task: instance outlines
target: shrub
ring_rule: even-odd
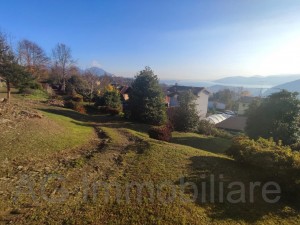
[[[95,96],[95,101],[94,105],[95,107],[104,106],[105,102],[104,103],[104,98],[101,96],[97,96],[96,98]]]
[[[34,93],[34,89],[26,88],[21,89],[19,90],[21,94],[28,95],[30,95]]]
[[[48,104],[52,106],[63,107],[65,106],[65,104],[63,100],[51,99],[47,101],[47,105]]]
[[[284,146],[279,142],[278,144],[271,139],[266,139],[260,138],[256,141],[250,139],[247,137],[243,136],[234,138],[232,146],[227,150],[227,154],[233,157],[236,161],[250,165],[260,169],[264,173],[271,177],[275,181],[281,185],[282,191],[285,195],[286,199],[295,202],[299,204],[300,196],[299,192],[300,188],[300,172],[300,152],[292,151],[290,147]]]
[[[271,170],[279,172],[282,170],[300,170],[300,153],[298,152],[292,151],[290,147],[284,146],[280,143],[278,144],[271,139],[266,139],[260,138],[256,141],[250,139],[244,136],[240,136],[233,139],[232,146],[227,150],[227,154],[231,156],[236,160],[251,165],[259,167],[268,168],[273,169]]]
[[[172,128],[169,123],[165,125],[157,126],[153,126],[149,129],[148,133],[150,138],[157,139],[155,140],[160,140],[169,142],[171,140],[172,136]]]
[[[74,94],[72,97],[72,101],[77,102],[83,102],[83,96],[79,94]]]
[[[117,90],[113,89],[111,90],[106,90],[103,96],[97,96],[96,98],[95,107],[98,107],[100,111],[107,113],[108,113],[111,115],[117,115],[121,112],[122,108],[122,106],[120,94]]]
[[[225,138],[232,138],[232,136],[229,132],[216,128],[215,125],[206,120],[200,120],[198,124],[197,131],[197,133],[205,135],[220,137]]]
[[[39,90],[43,90],[43,88],[41,84],[34,80],[30,80],[30,81],[23,83],[20,85],[18,85],[19,91],[20,93],[24,94],[28,94],[29,91]],[[31,94],[30,92],[29,94]]]
[[[106,110],[106,112],[110,114],[112,116],[118,115],[120,112],[120,110],[118,109],[113,108],[109,107],[107,107]]]
[[[295,151],[300,151],[300,142],[298,142],[296,143],[292,145],[291,144],[291,149]]]
[[[85,114],[86,114],[86,110],[84,106],[81,102],[77,102],[70,100],[65,102],[65,107],[68,108],[72,109],[80,113]]]

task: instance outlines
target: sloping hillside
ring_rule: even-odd
[[[31,106],[43,114],[42,119],[26,120],[24,127],[5,134],[9,141],[0,142],[2,165],[0,169],[0,221],[9,224],[250,224],[288,224],[300,222],[299,211],[283,201],[277,204],[270,204],[263,201],[260,188],[256,189],[253,203],[249,203],[249,195],[246,196],[247,203],[231,203],[226,200],[230,191],[227,187],[232,182],[238,181],[243,183],[248,191],[250,182],[259,181],[264,183],[270,179],[261,172],[237,163],[223,154],[231,140],[203,136],[191,133],[174,133],[173,144],[149,139],[147,133],[148,126],[101,115],[84,115],[71,111],[38,103]],[[198,196],[190,184],[185,182],[192,182],[198,189]],[[219,190],[221,182],[224,187],[223,195]],[[224,201],[219,200],[225,195]]]
[[[292,92],[299,92],[300,94],[300,79],[298,80],[296,80],[291,82],[285,83],[281,85],[276,86],[270,89],[263,94],[266,96],[267,96],[273,93],[278,92],[281,90],[285,89],[286,90]]]

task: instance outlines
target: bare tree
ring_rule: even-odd
[[[101,82],[99,76],[98,76],[94,74],[90,71],[86,71],[83,75],[83,79],[84,79],[86,83],[87,89],[86,88],[87,93],[86,93],[90,100],[91,98],[92,100],[94,93],[98,90],[99,90]]]
[[[57,74],[59,77],[60,82],[62,86],[62,91],[65,92],[66,88],[66,82],[68,75],[68,73],[70,69],[74,64],[75,63],[73,59],[72,58],[71,51],[70,47],[66,46],[65,44],[59,43],[58,43],[52,51],[54,65],[53,65],[55,69],[54,70]]]
[[[35,78],[40,79],[42,74],[46,72],[47,70],[47,66],[49,62],[49,59],[43,49],[35,43],[25,39],[18,43],[17,53],[19,64],[23,66],[27,69],[27,71],[31,73]]]
[[[104,74],[104,75],[100,77],[100,90],[102,91],[106,90],[104,89],[113,82],[113,78],[110,76],[106,74]]]

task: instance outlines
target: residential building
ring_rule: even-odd
[[[209,101],[208,103],[208,107],[209,109],[224,110],[226,109],[226,104],[220,102],[214,101]]]
[[[208,105],[209,92],[203,87],[199,87],[183,86],[175,85],[167,89],[167,98],[169,102],[168,103],[169,107],[178,107],[179,105],[178,98],[179,94],[190,90],[196,97],[195,101],[198,114],[201,118],[205,118],[207,113]]]
[[[238,106],[238,115],[245,115],[246,111],[248,110],[251,103],[256,99],[257,99],[257,97],[245,96],[244,96],[240,98]]]
[[[117,89],[121,92],[120,93],[125,101],[127,101],[129,98],[129,92],[131,91],[131,87],[127,86],[121,86]]]

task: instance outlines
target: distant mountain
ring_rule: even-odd
[[[281,90],[285,89],[286,90],[292,92],[299,92],[300,94],[300,79],[290,82],[285,83],[277,86],[273,87],[264,93],[265,96],[267,96],[273,93],[278,92]]]
[[[229,85],[234,86],[239,85],[243,86],[248,85],[267,86],[271,87],[272,86],[276,86],[282,84],[300,79],[300,74],[296,75],[283,75],[263,76],[255,76],[249,77],[237,76],[227,77],[213,81],[216,83]]]
[[[222,90],[227,89],[228,89],[235,92],[248,91],[251,95],[252,96],[260,96],[262,93],[264,89],[260,88],[241,87],[233,86],[217,85],[213,85],[213,86],[207,88],[211,93],[215,93]]]
[[[203,87],[208,87],[214,85],[214,83],[206,81],[192,80],[160,80],[160,83],[168,85],[175,85],[177,83],[179,85],[186,86]]]
[[[91,67],[85,70],[88,71],[89,71],[98,76],[102,76],[106,74],[110,76],[112,75],[112,74],[108,72],[101,68],[97,67]]]

